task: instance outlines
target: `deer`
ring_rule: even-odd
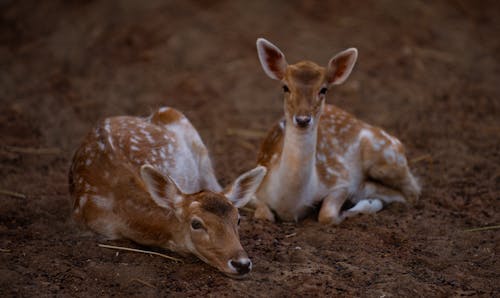
[[[272,126],[261,144],[256,163],[267,168],[267,172],[253,199],[255,209],[254,218],[273,221],[277,218],[286,221],[298,221],[319,207],[318,221],[323,224],[339,224],[347,218],[360,214],[372,214],[381,210],[384,206],[393,202],[416,202],[420,193],[420,184],[410,171],[403,144],[396,138],[380,128],[368,124],[336,106],[325,103],[328,90],[345,82],[354,67],[358,54],[357,48],[349,48],[333,56],[325,68],[310,61],[303,61],[288,65],[282,50],[264,38],[259,38],[256,43],[259,60],[264,71],[271,79],[280,81],[284,95],[284,117]]]
[[[69,188],[73,201],[72,215],[75,220],[109,240],[128,239],[142,245],[163,248],[185,255],[193,254],[206,263],[234,278],[244,277],[252,270],[252,263],[240,242],[238,228],[240,221],[238,209],[248,203],[266,173],[266,167],[259,166],[243,174],[223,190],[215,176],[208,152],[197,131],[186,117],[174,108],[162,107],[148,117],[117,116],[103,119],[88,133],[74,155],[69,174]]]

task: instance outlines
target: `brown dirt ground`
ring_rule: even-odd
[[[24,194],[26,198],[0,194],[0,296],[208,296],[364,296],[368,297],[449,296],[500,296],[499,230],[469,232],[465,229],[500,224],[500,38],[500,5],[495,1],[256,1],[16,1],[2,0],[0,4],[0,189]],[[70,209],[67,176],[71,156],[86,131],[99,119],[113,115],[145,115],[159,106],[168,105],[182,110],[198,128],[212,155],[218,177],[224,185],[253,166],[260,137],[230,133],[227,128],[241,128],[264,132],[282,114],[280,85],[267,78],[259,66],[254,43],[258,36],[265,36],[284,50],[290,62],[307,59],[326,63],[333,54],[352,45],[360,50],[359,62],[347,83],[333,91],[327,99],[368,122],[383,127],[406,143],[413,169],[424,184],[422,199],[414,206],[393,205],[374,216],[362,216],[347,220],[338,227],[319,225],[312,217],[297,224],[257,222],[249,211],[242,211],[241,241],[254,262],[254,272],[245,280],[232,280],[191,256],[182,265],[157,257],[98,248],[99,237],[79,231],[69,219]],[[139,247],[127,241],[115,241],[110,244]]]

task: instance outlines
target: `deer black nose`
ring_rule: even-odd
[[[246,258],[241,258],[237,260],[232,260],[230,261],[230,265],[236,270],[238,274],[242,275],[246,274],[250,272],[252,267],[252,263],[250,259]]]
[[[294,116],[293,121],[294,119],[294,122],[298,127],[305,128],[309,126],[310,125],[312,121],[312,117],[310,116],[306,116],[300,115],[302,116]]]

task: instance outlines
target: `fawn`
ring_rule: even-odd
[[[306,215],[312,207],[321,203],[318,218],[319,222],[338,224],[346,218],[361,213],[375,213],[382,209],[384,203],[412,201],[418,199],[420,187],[409,169],[403,146],[400,141],[379,128],[367,124],[335,106],[325,104],[326,94],[330,87],[343,83],[352,71],[357,58],[357,51],[354,47],[340,52],[329,61],[326,68],[309,61],[302,61],[289,66],[284,55],[276,46],[262,38],[258,38],[257,43],[258,56],[264,71],[271,78],[282,82],[284,93],[284,118],[272,127],[262,144],[258,156],[258,164],[266,167],[268,171],[257,192],[254,202],[256,206],[255,217],[274,221],[276,215],[283,220],[298,220]],[[343,205],[348,201],[356,205],[351,208],[343,211]]]
[[[110,239],[125,238],[144,245],[161,247],[183,254],[191,253],[230,276],[240,277],[250,272],[253,265],[239,242],[238,226],[240,221],[237,208],[243,206],[250,200],[266,173],[265,167],[259,166],[243,174],[223,191],[216,179],[207,150],[196,130],[181,112],[164,106],[147,118],[123,116],[108,118],[97,125],[86,137],[74,156],[69,175],[70,192],[74,200],[73,217],[98,233]]]

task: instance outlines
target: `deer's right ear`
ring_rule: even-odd
[[[263,38],[258,38],[256,44],[257,46],[258,56],[262,66],[266,74],[271,78],[277,80],[281,80],[284,78],[285,72],[287,65],[284,54],[274,45],[265,39]]]
[[[153,166],[149,165],[143,165],[140,170],[141,176],[145,184],[146,188],[154,202],[159,206],[168,209],[175,210],[175,205],[181,202],[183,198],[181,191],[178,188],[174,181],[172,181],[170,177],[166,177],[157,171]]]

